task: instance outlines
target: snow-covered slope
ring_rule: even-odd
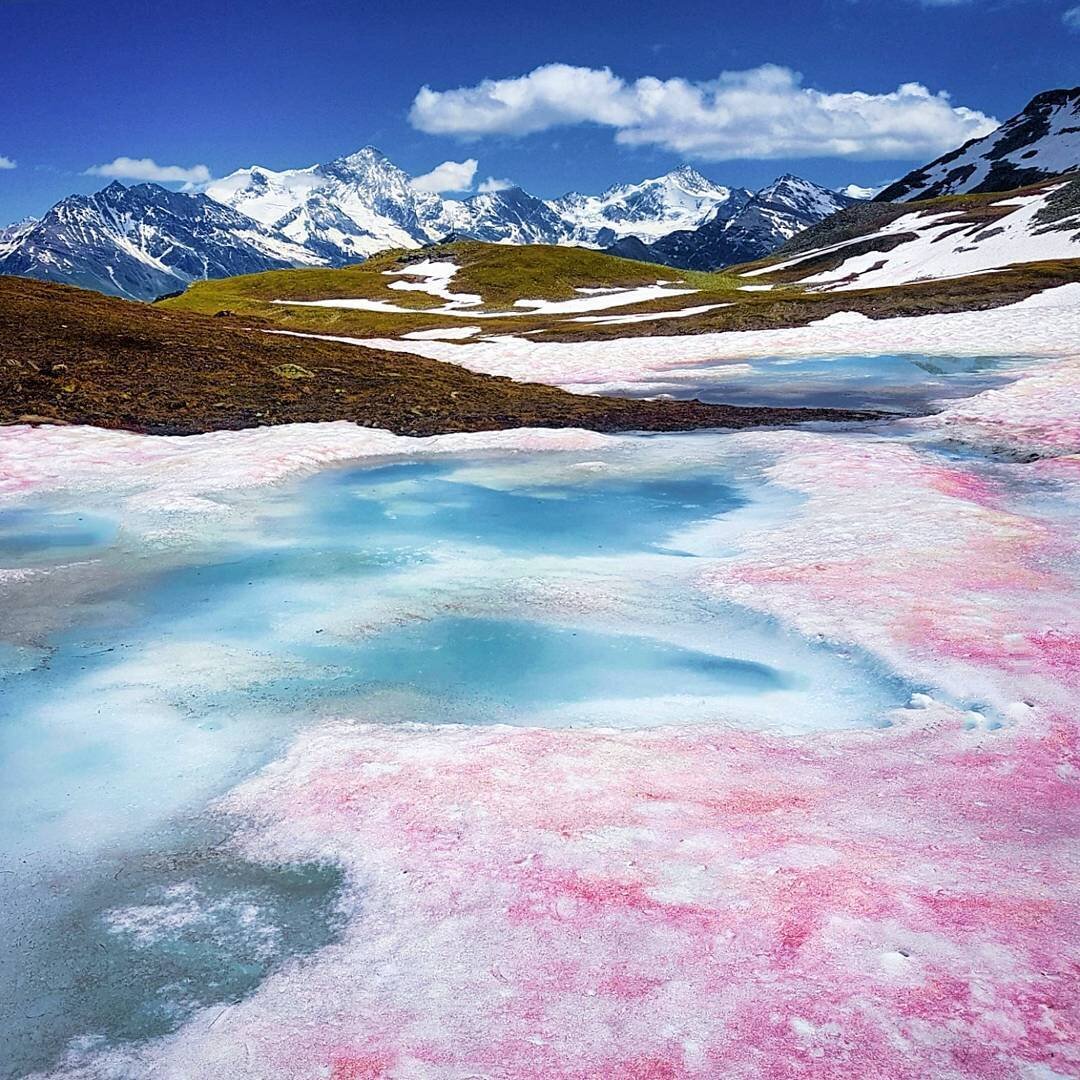
[[[547,204],[569,225],[568,238],[583,243],[606,245],[626,236],[635,236],[644,241],[654,240],[680,229],[694,229],[715,216],[730,216],[750,199],[752,193],[744,189],[726,187],[712,182],[687,164],[669,173],[635,184],[617,185],[596,196],[570,193]]]
[[[459,202],[447,201],[445,205],[447,217],[455,233],[489,242],[523,244],[531,243],[556,244],[565,241],[570,231],[565,221],[545,202],[516,187],[491,193],[480,194]]]
[[[0,227],[0,258],[18,244],[37,222],[36,218],[29,217],[4,227]]]
[[[146,300],[183,287],[195,279],[228,276],[303,265],[324,265],[323,259],[248,217],[205,196],[171,192],[155,184],[142,184],[128,188],[117,182],[90,196],[73,195],[56,204],[41,220],[18,227],[0,250],[0,274],[13,274],[77,285],[110,294]]]
[[[1080,179],[1058,179],[1001,199],[973,198],[943,210],[932,205],[907,209],[880,207],[881,218],[860,233],[857,228],[835,242],[813,245],[814,232],[800,239],[799,249],[792,257],[748,273],[746,277],[765,279],[776,272],[805,286],[828,291],[898,286],[915,282],[980,274],[1020,264],[1061,259],[1080,259]],[[842,217],[828,227],[834,233],[845,224]],[[823,230],[823,239],[830,239],[829,231]]]
[[[949,194],[1007,191],[1080,168],[1080,87],[1048,91],[1037,95],[1022,111],[985,137],[971,141],[925,166],[910,173],[878,194],[878,201],[909,201]]]
[[[240,170],[207,186],[207,195],[256,219],[335,262],[352,262],[390,247],[414,247],[440,238],[452,228],[444,202],[435,194],[414,190],[409,175],[370,145],[331,162],[302,169],[277,172],[257,166]]]
[[[787,173],[755,194],[730,216],[718,214],[695,230],[674,232],[649,245],[634,244],[624,241],[609,248],[611,253],[687,269],[710,270],[738,263],[756,260],[769,254],[799,232],[853,203],[854,199]]]

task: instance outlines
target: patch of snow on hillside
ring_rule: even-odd
[[[547,342],[508,335],[460,345],[443,342],[405,342],[395,339],[336,339],[377,348],[409,352],[460,365],[480,373],[504,375],[523,381],[539,381],[587,393],[617,383],[644,389],[664,385],[673,373],[694,371],[705,381],[713,364],[719,369],[736,361],[764,356],[806,358],[834,355],[861,356],[908,353],[930,356],[997,356],[1005,347],[1036,357],[1075,356],[1080,340],[1080,282],[1047,290],[1014,304],[990,310],[873,320],[856,312],[840,312],[806,326],[773,330],[739,331],[663,337],[652,336],[585,342]]]
[[[577,292],[587,294],[572,300],[556,301],[537,299],[518,299],[513,306],[526,310],[487,312],[473,310],[483,300],[478,294],[457,294],[449,291],[449,283],[457,267],[451,263],[415,264],[403,270],[383,273],[424,274],[423,282],[395,282],[388,287],[403,290],[424,291],[449,301],[441,307],[416,309],[400,307],[386,301],[363,298],[335,298],[311,301],[275,300],[270,302],[282,305],[338,308],[420,316],[441,315],[474,319],[494,319],[518,317],[527,314],[558,314],[629,306],[658,298],[691,294],[700,290],[671,288],[667,282],[627,289],[603,290],[578,289]]]
[[[481,327],[450,327],[408,332],[402,335],[402,340],[452,340],[468,338],[480,333]]]
[[[733,306],[729,303],[718,303],[670,311],[652,312],[644,312],[625,315],[590,316],[581,316],[573,318],[567,321],[602,325],[617,325],[688,317],[697,315],[721,308]]]
[[[897,286],[926,280],[968,276],[1029,262],[1080,258],[1080,214],[1075,229],[1041,230],[1036,216],[1046,207],[1048,195],[1059,189],[1059,184],[1038,194],[1002,200],[993,205],[1017,208],[997,220],[958,228],[955,212],[911,220],[908,216],[899,219],[876,235],[883,236],[915,229],[918,238],[902,243],[888,252],[872,251],[849,258],[838,267],[803,278],[800,284],[838,291]],[[815,257],[818,251],[802,258]]]
[[[669,296],[688,295],[700,291],[693,288],[670,288],[668,282],[660,281],[652,285],[602,292],[580,289],[574,291],[587,294],[577,299],[560,301],[525,299],[516,300],[513,306],[528,309],[530,314],[559,314],[626,306]]]
[[[482,298],[479,294],[456,293],[450,291],[450,283],[459,268],[455,262],[424,260],[420,262],[410,264],[400,269],[383,271],[384,276],[396,276],[405,275],[422,279],[418,281],[400,280],[389,283],[388,288],[403,291],[421,291],[448,301],[449,306],[458,307],[476,306],[482,303]]]

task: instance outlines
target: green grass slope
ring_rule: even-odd
[[[579,341],[803,326],[838,311],[857,311],[874,319],[990,308],[1019,301],[1044,289],[1080,280],[1080,260],[1049,260],[962,278],[921,282],[903,286],[829,293],[805,289],[796,280],[808,271],[779,272],[749,281],[738,276],[748,270],[774,265],[793,254],[831,243],[865,243],[869,250],[887,249],[898,241],[873,239],[871,235],[899,213],[939,212],[943,206],[964,211],[962,222],[990,223],[1002,211],[993,205],[1002,195],[954,196],[896,207],[889,204],[861,204],[814,227],[769,259],[715,273],[695,273],[622,259],[584,248],[496,245],[464,240],[417,250],[385,252],[358,266],[332,270],[289,270],[196,283],[181,295],[158,304],[163,309],[215,314],[224,310],[246,325],[355,338],[397,338],[409,332],[467,326],[468,319],[434,311],[445,302],[424,292],[391,289],[386,270],[407,271],[410,264],[427,259],[455,262],[460,267],[451,284],[452,292],[480,294],[482,312],[513,312],[513,302],[523,299],[568,300],[581,288],[632,287],[663,281],[695,289],[694,293],[660,298],[595,313],[604,316],[650,313],[662,315],[690,307],[719,306],[694,316],[619,323],[583,322],[565,314],[510,313],[507,317],[476,319],[484,334],[530,334],[541,340]],[[292,306],[271,301],[366,297],[409,309],[403,313]],[[745,291],[741,285],[771,283],[771,291]],[[828,270],[839,256],[824,254],[818,270]]]

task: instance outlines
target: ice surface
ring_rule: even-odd
[[[979,391],[1003,385],[1021,369],[1031,366],[1030,360],[1005,357],[945,357],[909,355],[850,356],[838,355],[808,358],[762,357],[739,363],[726,362],[706,363],[669,372],[666,382],[642,387],[632,382],[607,387],[608,391],[637,396],[669,396],[738,405],[798,407],[837,407],[904,412],[925,412],[951,399],[971,396]]]
[[[271,867],[250,863],[220,850],[222,834],[186,833],[183,850],[122,851],[115,861],[94,867],[101,873],[81,873],[61,890],[40,889],[16,899],[32,905],[32,914],[22,913],[8,901],[3,914],[4,929],[20,922],[18,936],[5,939],[18,944],[4,968],[15,986],[4,986],[0,1028],[5,1053],[0,1068],[5,1076],[20,1076],[57,1058],[71,1041],[83,1046],[152,1039],[175,1029],[187,1017],[208,1004],[236,1001],[291,958],[311,953],[334,938],[343,920],[341,876],[335,868],[310,864]],[[47,1023],[27,1024],[26,1015],[49,1018]]]

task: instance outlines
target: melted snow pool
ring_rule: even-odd
[[[808,358],[767,357],[720,363],[711,361],[678,370],[676,379],[662,390],[678,398],[697,397],[705,401],[751,406],[793,406],[863,408],[905,412],[925,412],[938,402],[967,397],[1009,382],[1020,368],[1031,364],[1030,358],[921,356],[913,354],[869,356],[845,355]],[[653,386],[639,396],[651,396],[657,391]]]
[[[0,510],[0,564],[7,567],[28,566],[61,557],[73,557],[90,554],[108,544],[116,535],[115,523],[104,517],[85,513],[57,511],[47,506]]]
[[[0,839],[6,862],[0,930],[18,944],[14,977],[0,1005],[0,1041],[11,1048],[12,1076],[47,1064],[76,1035],[112,1042],[158,1036],[207,1003],[236,1001],[285,960],[332,940],[338,915],[335,874],[321,866],[256,871],[222,850],[199,816],[214,798],[282,753],[296,731],[338,715],[375,723],[635,727],[704,722],[788,732],[884,726],[915,689],[867,657],[787,632],[764,617],[709,599],[692,585],[702,560],[739,550],[740,537],[789,512],[794,496],[767,484],[759,462],[725,460],[721,435],[616,441],[623,449],[592,460],[578,453],[516,454],[329,470],[303,481],[221,497],[222,515],[200,522],[196,541],[146,540],[117,509],[108,491],[36,502],[0,519],[0,565],[34,568],[0,619],[6,642],[0,657]],[[33,610],[55,616],[39,634],[23,632]],[[718,451],[686,465],[686,440]]]

